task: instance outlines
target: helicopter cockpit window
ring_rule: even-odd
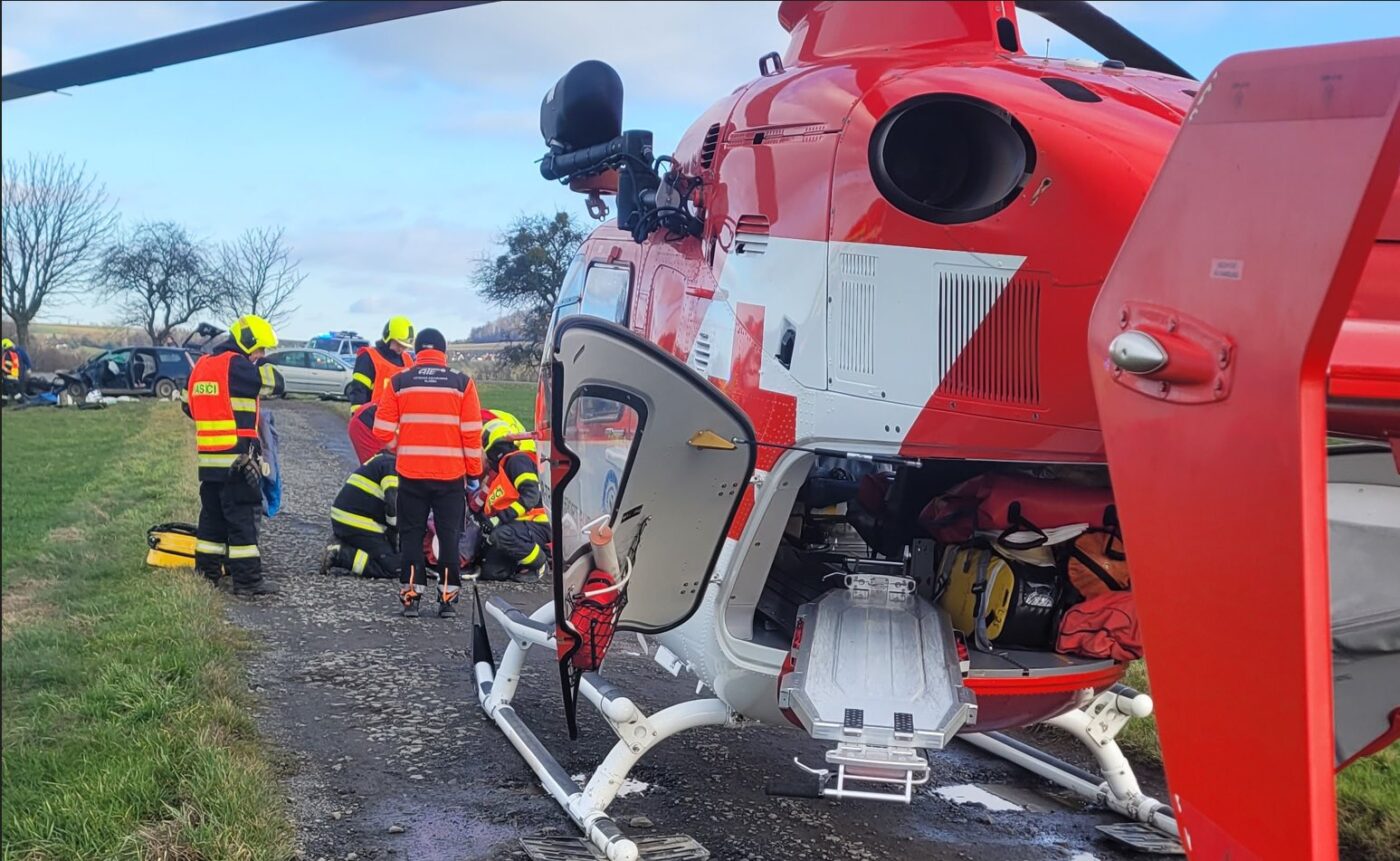
[[[631,281],[631,267],[597,264],[589,268],[585,282],[581,309],[581,313],[621,324],[626,324]]]
[[[642,417],[634,407],[608,396],[604,391],[591,394],[581,394],[571,402],[564,420],[563,439],[566,446],[576,457],[578,474],[574,476],[563,490],[561,521],[564,559],[572,558],[587,540],[582,530],[611,519],[627,477],[635,440],[642,424]]]

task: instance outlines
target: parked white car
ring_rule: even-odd
[[[304,348],[288,348],[269,352],[265,361],[276,366],[284,378],[287,394],[338,395],[348,397],[348,392],[353,376],[352,370],[340,361],[336,355],[325,350]]]

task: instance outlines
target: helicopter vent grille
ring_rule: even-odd
[[[711,167],[717,150],[720,132],[720,127],[717,122],[709,128],[704,138],[701,153],[701,164],[702,168],[707,169]]]
[[[867,375],[875,375],[877,304],[876,273],[878,260],[874,255],[846,252],[839,255],[838,263],[839,277],[835,298],[838,307],[833,309],[838,320],[836,352],[838,369],[844,372]]]
[[[712,347],[709,334],[703,331],[698,333],[692,347],[689,363],[693,369],[702,375],[708,375],[712,354]]]
[[[1040,277],[1022,273],[1008,280],[1005,274],[949,271],[939,273],[939,349],[940,395],[1033,406],[1039,403],[1039,341]]]

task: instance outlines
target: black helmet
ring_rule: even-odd
[[[414,345],[415,352],[427,349],[435,350],[441,352],[446,352],[447,342],[441,332],[432,328],[421,329],[417,335]]]

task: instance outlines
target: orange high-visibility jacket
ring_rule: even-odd
[[[506,522],[517,519],[533,522],[548,523],[548,515],[543,506],[538,471],[538,461],[532,452],[517,450],[506,454],[501,458],[495,475],[488,487],[485,504],[488,513],[499,517]]]
[[[353,382],[367,389],[368,399],[355,407],[355,413],[366,404],[378,404],[387,388],[392,377],[401,371],[414,366],[414,355],[406,351],[398,356],[402,364],[396,364],[385,355],[388,348],[377,345],[361,348],[355,365]]]
[[[231,345],[212,354],[201,357],[192,370],[187,389],[189,415],[195,420],[199,480],[206,481],[226,480],[230,467],[238,455],[249,450],[252,441],[257,439],[260,412],[259,395],[281,393],[284,384],[279,373],[270,365],[258,366]]]
[[[447,367],[445,354],[435,350],[422,350],[414,367],[396,374],[380,400],[373,428],[375,436],[391,446],[397,455],[398,474],[404,478],[442,480],[480,477],[483,471],[481,441],[482,422],[479,398],[474,381],[469,375]]]

